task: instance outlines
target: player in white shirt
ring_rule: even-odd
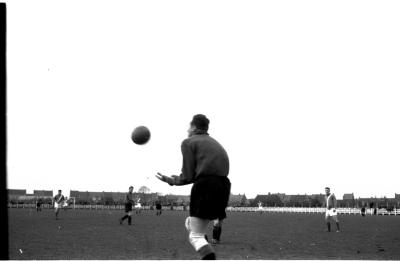
[[[61,208],[64,203],[64,197],[61,192],[62,192],[62,190],[58,190],[58,194],[54,197],[54,206],[56,218],[57,221],[58,217],[59,209]]]
[[[62,208],[66,211],[68,208],[68,197],[65,197],[64,202],[62,204]]]
[[[336,233],[337,232],[340,232],[339,225],[339,221],[337,215],[336,206],[337,208],[337,203],[335,195],[332,193],[330,193],[330,189],[331,188],[327,187],[325,189],[325,199],[326,211],[325,218],[327,225],[327,232],[330,232],[331,230],[331,225],[330,223],[331,219],[335,221],[337,229]]]
[[[140,198],[139,197],[135,205],[136,213],[136,214],[140,214],[141,212],[141,210],[142,206],[140,202]]]
[[[260,213],[261,214],[262,214],[264,209],[262,205],[262,203],[260,200],[258,203],[258,210]]]

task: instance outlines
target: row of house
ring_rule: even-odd
[[[270,193],[262,195],[258,195],[253,199],[247,199],[246,194],[239,194],[237,195],[231,194],[228,205],[234,207],[244,206],[255,207],[261,202],[263,206],[290,207],[319,207],[323,206],[325,198],[325,194],[299,195],[289,195],[282,193]],[[125,200],[126,192],[95,192],[71,190],[69,198],[74,200],[75,204],[102,204],[106,205],[123,204]],[[400,194],[395,194],[395,198],[378,198],[374,197],[368,198],[355,198],[354,193],[343,194],[343,199],[338,199],[338,207],[371,207],[400,208]],[[145,206],[149,206],[154,205],[157,200],[164,206],[182,206],[189,205],[190,201],[190,196],[186,195],[161,195],[157,193],[144,193],[134,192],[134,199],[139,200],[140,198],[140,203]],[[40,199],[45,203],[52,203],[53,191],[41,190],[34,190],[32,194],[27,194],[26,190],[14,189],[8,189],[8,196],[9,202],[34,202]]]
[[[115,205],[123,204],[126,196],[126,192],[100,192],[86,191],[70,190],[69,199],[76,204],[92,204]],[[133,197],[137,202],[140,198],[140,203],[144,206],[149,206],[154,205],[157,200],[164,206],[187,206],[190,202],[190,195],[161,195],[157,193],[144,193],[134,192]],[[27,194],[26,190],[14,189],[8,189],[8,200],[12,203],[31,203],[35,202],[39,199],[45,203],[52,203],[53,191],[35,190],[33,194]],[[235,195],[231,194],[229,204],[232,206],[243,206],[248,205],[248,201],[245,195]]]
[[[77,204],[103,204],[107,205],[118,204],[122,204],[125,202],[126,192],[98,192],[80,191],[70,190],[70,198],[73,198]],[[182,195],[166,195],[162,196],[157,193],[148,193],[134,192],[133,197],[135,201],[140,201],[141,205],[148,206],[154,205],[157,200],[163,205],[188,205],[190,201],[190,197]]]
[[[255,207],[260,202],[265,206],[292,207],[323,207],[325,199],[325,194],[299,195],[288,195],[279,193],[273,194],[270,193],[266,195],[257,195],[254,199],[249,202],[249,205]],[[343,194],[343,199],[337,199],[337,207],[358,208],[366,207],[369,208],[400,208],[400,194],[395,194],[395,198],[385,198],[387,197],[379,198],[375,197],[365,198],[356,198],[353,193]]]
[[[8,201],[12,203],[15,202],[34,202],[38,200],[39,199],[41,199],[43,203],[51,203],[53,198],[53,191],[51,190],[35,190],[34,189],[33,194],[28,194],[26,190],[27,189],[8,189],[7,191],[8,197]]]

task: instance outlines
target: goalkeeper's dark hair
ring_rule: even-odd
[[[192,121],[191,120],[191,125],[196,127],[196,128],[200,130],[204,130],[207,131],[209,126],[209,120],[205,115],[201,114],[196,114],[195,116],[194,114]]]

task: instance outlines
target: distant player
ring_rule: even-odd
[[[156,209],[156,215],[159,216],[162,214],[162,208],[161,203],[158,199],[155,203]]]
[[[260,213],[261,214],[262,214],[264,209],[263,208],[262,202],[260,200],[258,203],[258,210]]]
[[[58,190],[58,194],[54,197],[54,205],[56,220],[58,220],[58,216],[60,208],[62,208],[63,202],[64,204],[64,199],[65,199],[63,195],[62,194],[62,190]]]
[[[213,220],[213,225],[212,238],[212,242],[211,240],[212,245],[215,245],[220,243],[221,239],[222,227],[223,219],[217,219]],[[206,239],[207,241],[207,238]]]
[[[361,210],[361,214],[364,218],[365,216],[366,210],[365,206],[362,206]]]
[[[42,206],[42,200],[40,199],[38,199],[36,203],[36,208],[37,212],[41,211],[42,209],[41,204]]]
[[[68,199],[66,196],[63,202],[62,207],[64,210],[65,212],[67,210],[68,206]]]
[[[142,206],[140,202],[140,198],[137,199],[139,200],[137,200],[135,205],[136,213],[136,214],[140,214],[141,212]]]
[[[337,207],[337,203],[335,195],[332,193],[330,193],[330,189],[331,188],[327,187],[325,189],[325,199],[326,211],[325,218],[327,225],[327,232],[330,232],[331,230],[331,224],[330,222],[332,218],[335,221],[337,229],[336,232],[340,232],[339,225],[336,208]]]
[[[202,259],[216,259],[214,250],[205,237],[208,225],[210,221],[215,219],[222,220],[226,218],[226,214],[225,210],[229,199],[231,184],[228,178],[229,170],[229,159],[226,151],[216,140],[209,136],[208,132],[209,120],[202,114],[194,115],[188,131],[189,137],[182,142],[181,147],[183,162],[182,171],[180,175],[167,176],[157,172],[157,178],[171,185],[183,185],[192,184],[190,199],[190,215],[185,222],[185,226],[189,233],[189,240],[191,244]]]
[[[119,220],[121,225],[122,225],[124,220],[127,219],[128,219],[128,225],[131,225],[131,221],[132,219],[131,214],[132,216],[132,210],[134,202],[133,197],[133,186],[131,186],[129,187],[129,191],[126,195],[125,200],[125,212],[126,214]]]

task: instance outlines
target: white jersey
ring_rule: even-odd
[[[62,194],[57,194],[54,198],[54,207],[57,208],[61,208],[63,204],[65,198],[64,197]]]
[[[326,210],[326,216],[329,217],[333,216],[337,216],[337,212],[336,209],[332,208],[333,209]]]
[[[332,193],[327,197],[326,198],[326,217],[335,216],[337,216],[337,212],[335,208],[333,207],[329,209],[328,208],[329,204],[329,200],[330,200],[332,195],[334,194]]]

